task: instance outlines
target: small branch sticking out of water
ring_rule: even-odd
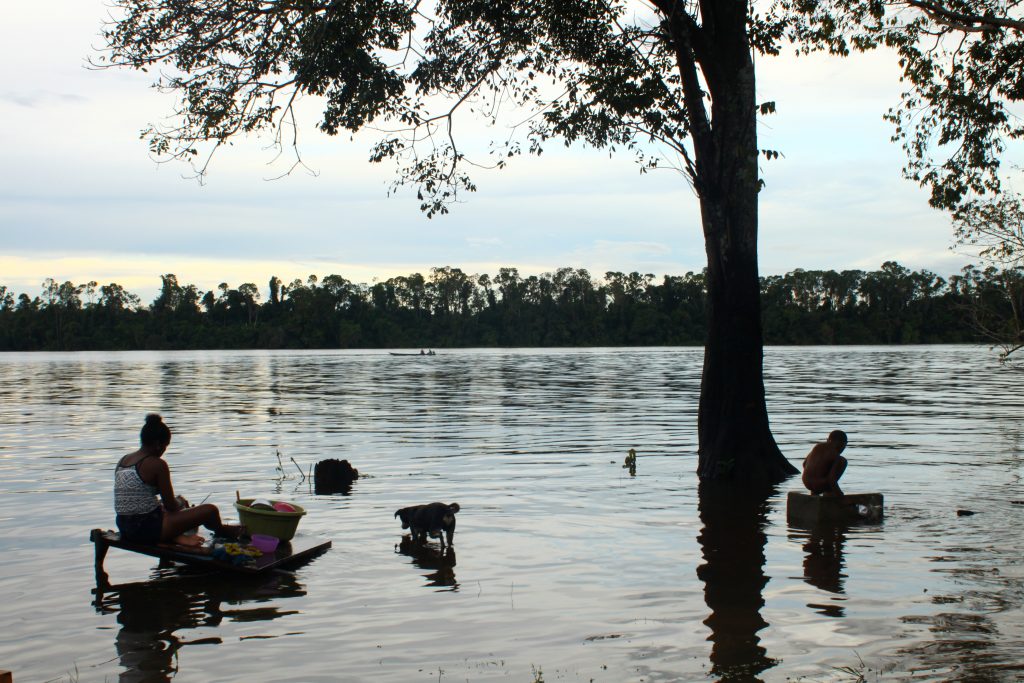
[[[302,470],[300,465],[293,459],[295,458],[290,457],[291,462],[294,464],[299,471],[299,473],[302,478],[300,481],[300,483],[306,479],[306,475]]]
[[[283,480],[288,478],[283,467],[283,463],[279,449],[276,449],[276,456],[278,460],[278,465],[276,468],[279,474],[279,482]]]
[[[627,451],[627,456],[622,467],[628,469],[631,476],[636,476],[636,453],[635,449],[631,448]]]

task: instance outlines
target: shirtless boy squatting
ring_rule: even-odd
[[[830,433],[826,441],[815,444],[804,460],[802,480],[807,489],[814,495],[842,496],[843,493],[838,484],[847,466],[847,460],[840,455],[848,443],[847,435],[842,430],[835,430]]]

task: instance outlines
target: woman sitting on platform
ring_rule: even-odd
[[[197,535],[188,535],[184,532],[202,525],[217,535],[237,537],[244,531],[241,526],[223,524],[218,508],[212,503],[189,507],[184,498],[175,497],[168,465],[162,457],[171,440],[171,433],[159,414],[149,414],[140,433],[141,448],[121,458],[115,470],[114,499],[117,526],[124,540],[139,543],[155,544],[162,541],[188,545],[201,545],[204,539]]]

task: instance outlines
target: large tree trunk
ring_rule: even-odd
[[[763,348],[757,251],[759,178],[756,126],[755,71],[747,35],[747,4],[743,0],[702,2],[703,28],[684,24],[676,26],[677,50],[694,146],[694,184],[699,196],[708,262],[708,327],[698,421],[699,454],[698,475],[705,480],[734,479],[777,482],[797,471],[778,449],[770,430],[764,394],[762,355]],[[704,94],[695,69],[698,62],[711,98],[710,118],[706,112]]]
[[[763,379],[763,346],[756,244],[756,215],[744,215],[743,202],[737,199],[726,206],[705,209],[716,221],[707,237],[708,269],[708,326],[698,418],[699,457],[698,474],[701,479],[739,479],[778,482],[797,471],[778,449],[769,426]],[[720,224],[717,219],[722,213],[725,217]]]

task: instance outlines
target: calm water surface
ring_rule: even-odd
[[[432,358],[395,357],[382,352],[240,352],[0,354],[0,669],[12,669],[17,681],[534,681],[655,681],[916,680],[1010,681],[1024,679],[1024,485],[1024,399],[1020,374],[998,367],[990,350],[972,347],[768,349],[766,371],[773,428],[784,453],[797,465],[812,443],[837,426],[851,434],[845,490],[886,494],[883,524],[826,530],[789,528],[784,498],[800,481],[789,481],[760,497],[726,496],[696,485],[696,409],[702,353],[699,349],[446,351]],[[298,532],[333,538],[333,550],[293,572],[252,580],[200,575],[112,548],[105,563],[116,590],[95,597],[89,528],[112,527],[112,467],[121,455],[134,449],[145,412],[161,412],[175,433],[168,455],[177,489],[195,502],[207,495],[232,517],[235,494],[293,499],[309,511]],[[436,499],[461,504],[454,558],[402,547],[396,508]],[[347,495],[316,496],[298,473],[326,457],[347,458],[365,475]],[[629,447],[639,452],[636,477],[620,466]]]

